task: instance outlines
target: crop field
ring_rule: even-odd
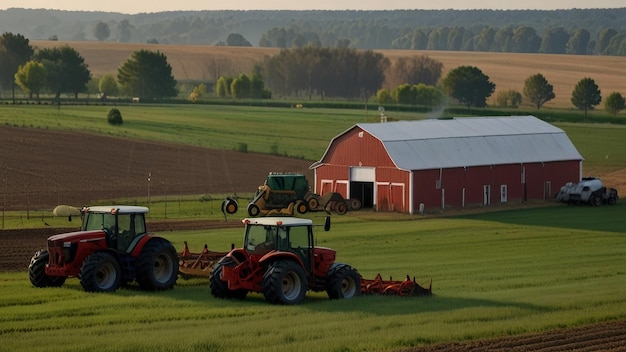
[[[525,79],[539,72],[554,86],[555,98],[544,107],[573,108],[570,100],[572,92],[577,82],[586,77],[593,78],[605,97],[612,92],[619,92],[626,96],[626,57],[503,53],[391,50],[390,50],[381,50],[391,61],[403,56],[425,55],[443,63],[443,77],[450,70],[462,65],[476,66],[496,84],[496,92],[511,89],[522,92]],[[200,81],[212,79],[210,72],[215,60],[228,60],[230,67],[238,73],[250,73],[254,64],[262,61],[265,56],[275,55],[281,49],[275,48],[195,46],[163,45],[117,43],[32,41],[32,45],[41,48],[60,46],[66,44],[76,49],[84,58],[94,76],[98,77],[106,74],[116,74],[118,68],[131,56],[132,52],[141,49],[158,50],[166,55],[171,66],[175,78],[180,81]]]
[[[84,293],[77,279],[69,279],[63,287],[39,289],[31,287],[25,270],[0,273],[0,333],[3,350],[18,351],[155,351],[377,351],[408,350],[451,341],[468,342],[626,319],[626,232],[622,219],[626,204],[613,207],[548,207],[434,219],[396,218],[392,220],[378,218],[359,212],[335,219],[331,232],[317,232],[317,244],[338,250],[338,260],[355,266],[365,278],[379,273],[400,279],[407,274],[414,275],[419,283],[427,283],[432,277],[434,297],[425,298],[367,296],[346,300],[329,300],[324,293],[310,293],[300,306],[276,306],[266,303],[260,294],[249,294],[245,300],[222,300],[211,297],[207,279],[180,279],[173,290],[162,292],[141,292],[133,285],[110,294]],[[179,248],[187,240],[192,250],[206,243],[213,250],[225,250],[241,242],[241,229],[228,229],[166,232],[162,234]],[[624,341],[624,329],[611,334]],[[603,346],[598,339],[595,346]]]
[[[46,227],[28,234],[0,230],[0,246],[5,254],[0,267],[0,350],[27,351],[405,351],[452,350],[454,346],[480,346],[491,339],[524,349],[524,341],[540,341],[532,348],[543,346],[554,331],[591,326],[606,333],[593,335],[566,330],[585,339],[567,340],[569,350],[585,344],[612,351],[623,349],[626,339],[626,245],[623,217],[626,206],[621,200],[614,207],[568,207],[547,202],[486,213],[481,209],[453,210],[441,216],[428,213],[426,217],[358,211],[334,217],[331,232],[317,232],[317,244],[338,250],[337,260],[355,266],[366,279],[379,273],[399,280],[408,274],[424,285],[432,278],[434,297],[410,298],[370,296],[341,301],[328,300],[326,293],[309,293],[303,305],[291,307],[269,305],[259,294],[249,294],[244,301],[216,299],[210,295],[207,279],[180,279],[173,291],[141,292],[134,284],[110,294],[84,293],[77,279],[69,279],[62,288],[33,289],[25,271],[31,253],[45,246],[45,238],[56,228]],[[93,193],[92,201],[104,190],[110,200],[134,198],[133,202],[144,206],[147,170],[156,166],[163,178],[151,188],[154,203],[150,220],[162,223],[156,232],[172,241],[180,251],[185,240],[195,252],[207,244],[210,249],[223,251],[242,242],[241,227],[188,229],[175,223],[206,221],[209,215],[202,211],[216,206],[213,202],[190,205],[172,194],[186,185],[193,194],[223,195],[225,185],[232,191],[251,193],[271,168],[304,168],[321,156],[331,138],[356,123],[375,119],[362,111],[212,106],[122,106],[125,124],[116,128],[105,123],[108,106],[4,106],[0,107],[0,131],[4,145],[0,168],[4,200],[17,193],[14,227],[41,227],[45,220],[42,212],[26,222],[24,208],[41,210],[39,199],[55,200],[70,193]],[[565,131],[585,158],[584,175],[595,174],[625,195],[626,126],[620,125],[556,123]],[[218,173],[230,173],[235,183],[213,183]],[[14,258],[23,265],[9,266],[4,258]],[[416,114],[402,113],[402,119],[424,118]],[[242,143],[247,145],[248,153],[235,152]],[[107,150],[114,157],[106,159],[100,151]],[[321,214],[314,214],[314,222],[321,223]],[[142,157],[150,161],[147,165],[138,162]],[[281,138],[298,133],[301,138]],[[58,190],[64,180],[69,187]],[[218,211],[210,219],[220,219]]]

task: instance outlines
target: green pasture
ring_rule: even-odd
[[[378,121],[379,113],[376,106],[370,106],[369,110],[316,108],[293,108],[223,105],[196,105],[192,104],[172,105],[63,105],[59,108],[49,105],[6,105],[0,105],[0,124],[11,126],[64,130],[103,134],[113,136],[193,145],[202,147],[282,155],[314,161],[320,159],[331,139],[357,123]],[[579,123],[561,122],[568,120],[569,112],[572,122],[579,119],[579,113],[555,110],[552,117],[560,122],[553,123],[564,130],[585,158],[585,167],[605,171],[623,167],[626,163],[626,150],[623,146],[626,139],[626,125],[621,124]],[[408,120],[429,118],[432,113],[421,113],[396,110],[391,106],[385,113],[390,120]],[[124,121],[122,126],[109,125],[106,120],[107,113],[114,106],[121,111]],[[528,112],[505,110],[500,115],[523,114],[533,114]],[[542,110],[540,114],[547,119],[551,118],[550,113]],[[475,110],[476,115],[483,115],[483,110]],[[500,113],[488,110],[489,116]]]
[[[361,212],[334,217],[331,232],[317,231],[317,244],[338,250],[337,260],[355,266],[364,277],[372,278],[378,273],[400,279],[410,273],[423,285],[432,278],[434,297],[410,298],[373,296],[329,301],[324,293],[310,293],[300,306],[276,306],[266,303],[260,294],[249,294],[245,300],[222,300],[211,297],[207,279],[180,279],[173,290],[162,292],[141,292],[133,285],[110,294],[84,293],[77,279],[69,279],[63,287],[39,289],[30,286],[26,271],[0,274],[0,350],[13,351],[367,351],[393,350],[439,342],[471,340],[547,330],[609,320],[626,319],[626,227],[623,222],[624,202],[612,207],[587,207],[555,206],[440,218],[394,217],[384,218]],[[163,233],[180,250],[184,241],[188,241],[192,251],[199,250],[206,243],[212,250],[227,250],[231,243],[239,244],[242,239],[241,228]],[[315,223],[322,223],[322,216],[314,216]]]

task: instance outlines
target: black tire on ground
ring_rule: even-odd
[[[136,279],[141,289],[149,291],[170,289],[175,285],[178,275],[179,270],[178,263],[178,257],[175,249],[170,242],[162,238],[154,237],[147,242],[142,249],[136,261]]]
[[[305,297],[307,288],[306,274],[303,268],[296,262],[289,260],[279,260],[270,264],[264,275],[262,285],[263,292],[265,299],[269,302],[274,304],[293,305],[301,303]]]
[[[214,267],[210,275],[209,281],[212,295],[217,298],[227,298],[244,299],[247,294],[247,290],[242,289],[234,290],[228,290],[228,282],[220,280],[222,277],[223,267],[227,266],[228,267],[236,265],[235,261],[229,257],[225,257],[217,263]]]
[[[339,201],[334,205],[334,209],[339,215],[343,215],[347,213],[347,206],[345,202],[343,201]]]
[[[49,260],[49,254],[47,250],[43,249],[34,254],[30,261],[29,268],[29,278],[32,285],[36,287],[59,287],[63,285],[66,279],[66,276],[48,276],[45,272],[45,267]]]
[[[345,299],[354,297],[360,295],[361,291],[360,274],[356,271],[357,270],[346,264],[340,263],[334,263],[331,267],[327,277],[326,290],[330,299],[336,299],[343,298]]]
[[[308,209],[308,205],[304,201],[298,200],[296,203],[296,210],[299,214],[303,214],[307,213]]]
[[[602,203],[602,195],[599,193],[601,192],[594,192],[591,197],[590,202],[592,206],[600,206]]]
[[[318,208],[319,204],[319,203],[318,199],[314,196],[308,200],[308,206],[310,210],[314,210]]]
[[[351,210],[357,210],[361,209],[362,205],[361,201],[360,200],[355,198],[352,198],[348,201],[350,202],[350,206]]]
[[[254,217],[258,216],[260,213],[260,208],[255,204],[249,204],[247,208],[247,213],[248,211],[249,216]]]
[[[113,292],[119,287],[121,278],[121,270],[118,261],[109,253],[100,251],[102,252],[94,252],[85,259],[80,270],[80,282],[85,291],[92,292]]]

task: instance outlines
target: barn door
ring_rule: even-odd
[[[500,202],[503,203],[507,203],[508,199],[507,192],[508,194],[507,185],[501,185],[500,188]]]
[[[491,191],[491,186],[489,185],[484,185],[483,188],[483,205],[490,205]]]

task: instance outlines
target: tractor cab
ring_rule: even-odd
[[[268,217],[262,218],[243,219],[246,226],[244,242],[244,247],[248,253],[263,256],[271,252],[289,252],[295,254],[302,262],[307,271],[311,271],[312,255],[314,244],[313,238],[312,221],[308,219],[291,218],[283,217]]]
[[[120,251],[129,251],[135,239],[146,234],[145,214],[148,212],[148,208],[143,207],[129,206],[117,207],[95,206],[82,209],[83,217],[83,221],[81,227],[81,231],[102,230],[106,233],[106,239],[108,247],[116,249]]]

